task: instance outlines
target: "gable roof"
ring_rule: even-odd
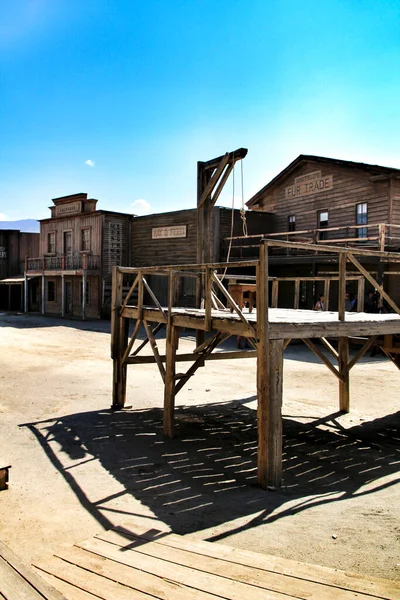
[[[389,175],[393,174],[400,175],[400,169],[365,163],[311,155],[305,155],[301,154],[250,199],[246,203],[247,207],[250,208],[255,207],[268,191],[297,168],[302,162],[311,162],[327,164],[334,164],[346,167],[355,167],[363,169],[375,175]]]

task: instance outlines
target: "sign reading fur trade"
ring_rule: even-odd
[[[185,224],[180,226],[169,226],[152,228],[152,239],[173,238],[185,238],[187,235],[187,227]]]
[[[294,185],[285,188],[285,198],[294,198],[304,196],[318,192],[333,189],[333,175],[321,176],[321,171],[316,171],[294,178]]]

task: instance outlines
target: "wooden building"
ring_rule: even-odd
[[[0,230],[0,310],[19,311],[23,311],[24,301],[24,268],[26,256],[39,253],[39,233],[34,233],[22,232],[18,230],[7,229],[9,230]]]
[[[132,215],[97,209],[97,200],[88,198],[86,193],[80,193],[54,199],[51,209],[51,217],[40,221],[40,242],[38,255],[27,259],[25,273],[25,311],[40,311],[45,314],[87,318],[98,318],[109,315],[111,292],[111,275],[113,266],[130,263],[130,230]]]
[[[197,209],[189,209],[149,215],[133,218],[131,229],[131,267],[145,267],[155,265],[194,264],[197,259]],[[239,211],[217,206],[212,209],[210,242],[211,248],[211,260],[218,262],[223,251],[222,243],[223,239],[232,235],[243,235],[243,222]],[[249,234],[267,233],[273,230],[269,214],[247,212],[246,224]],[[179,284],[178,297],[186,305],[194,305],[196,301],[196,286],[195,279],[182,277]],[[152,288],[161,302],[167,304],[167,290],[165,278],[149,275]]]
[[[272,238],[296,242],[303,242],[365,248],[382,251],[398,251],[400,247],[400,169],[309,155],[300,155],[247,202],[250,211],[267,212],[272,220]],[[328,254],[316,256],[300,251],[292,252],[279,250],[271,260],[271,273],[276,276],[294,275],[301,276],[330,275],[337,272],[337,264]],[[370,263],[367,267],[378,279],[393,298],[400,300],[400,289],[396,266]],[[248,258],[252,256],[251,240],[237,240],[233,241],[233,258]],[[303,289],[304,307],[310,307],[316,293],[315,289]],[[254,255],[258,252],[259,239],[253,239]]]

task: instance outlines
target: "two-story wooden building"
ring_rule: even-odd
[[[85,192],[54,199],[51,208],[51,217],[40,221],[40,242],[38,256],[27,260],[25,272],[25,311],[40,311],[44,314],[50,314],[86,318],[98,318],[109,313],[111,300],[111,278],[113,265],[130,265],[130,228],[132,216],[128,214],[97,209],[97,200],[88,198]]]
[[[24,306],[24,274],[25,260],[26,256],[36,255],[39,250],[39,233],[24,232],[14,229],[7,229],[5,230],[0,230],[0,310],[17,311],[22,311]]]
[[[295,242],[311,242],[323,245],[360,246],[376,250],[389,250],[398,251],[400,247],[400,169],[309,155],[300,155],[249,200],[246,204],[250,210],[265,212],[271,215],[273,226],[272,237]],[[273,273],[278,276],[327,274],[334,272],[337,268],[329,255],[315,257],[309,253],[277,250],[277,255],[270,259],[275,266]],[[392,297],[400,299],[399,277],[391,274],[400,270],[395,264],[378,267],[372,263],[367,266],[370,271],[374,271]],[[242,245],[249,247],[249,241],[235,240],[233,256],[247,255],[239,249]],[[313,300],[308,292],[308,307]]]

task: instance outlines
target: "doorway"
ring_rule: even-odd
[[[65,314],[68,315],[72,315],[73,313],[73,294],[72,281],[66,281],[65,284]]]

